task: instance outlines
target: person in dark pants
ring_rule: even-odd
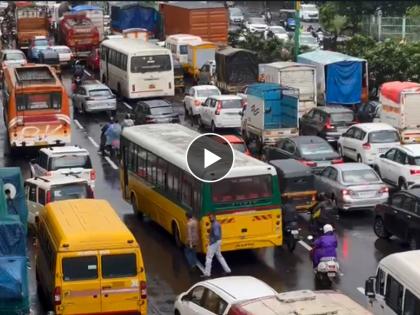
[[[185,255],[191,270],[197,268],[198,261],[197,254],[197,249],[199,245],[199,225],[197,220],[189,211],[186,215],[188,220],[187,225],[187,241],[184,250]]]
[[[108,122],[104,125],[102,126],[101,130],[100,143],[100,147],[98,153],[102,154],[103,155],[105,154],[105,150],[106,138],[105,133],[111,124],[112,120],[113,122],[113,117],[111,117],[110,120],[110,122]]]

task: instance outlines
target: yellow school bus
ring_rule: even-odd
[[[282,245],[282,223],[277,175],[275,169],[271,166],[237,151],[235,153],[234,165],[231,172],[221,181],[213,183],[201,182],[191,175],[186,164],[186,152],[189,145],[200,133],[178,124],[152,124],[124,128],[121,139],[122,160],[120,170],[120,178],[123,197],[132,204],[133,211],[140,216],[145,214],[173,235],[175,241],[178,246],[186,243],[186,212],[192,212],[200,222],[201,238],[200,252],[206,252],[210,225],[208,214],[214,212],[222,228],[222,251],[268,247]]]
[[[91,199],[79,199],[53,202],[48,204],[41,212],[37,224],[38,243],[36,261],[36,277],[40,295],[45,298],[48,307],[47,311],[52,311],[56,314],[127,314],[147,315],[146,277],[140,248],[132,234],[120,219],[107,201]]]

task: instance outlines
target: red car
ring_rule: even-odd
[[[100,70],[99,69],[99,63],[100,61],[99,50],[100,49],[96,48],[92,50],[88,56],[87,61],[87,66],[94,71]]]
[[[220,135],[223,137],[232,145],[233,149],[237,150],[247,155],[251,156],[251,153],[247,147],[244,141],[240,136],[234,135]],[[220,139],[219,137],[215,137],[215,139]]]

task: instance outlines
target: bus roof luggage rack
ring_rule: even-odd
[[[34,81],[38,83],[42,82],[45,83],[55,82],[55,78],[50,68],[46,66],[38,66],[34,67],[27,67],[15,68],[15,71],[17,82],[22,84],[25,83],[33,83]]]

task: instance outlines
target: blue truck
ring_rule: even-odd
[[[246,91],[247,103],[243,111],[241,129],[244,140],[248,143],[253,140],[257,140],[257,148],[261,150],[264,145],[271,145],[276,143],[280,138],[293,136],[298,134],[299,127],[298,123],[299,99],[299,90],[294,88],[287,87],[274,83],[258,83],[249,85]]]

